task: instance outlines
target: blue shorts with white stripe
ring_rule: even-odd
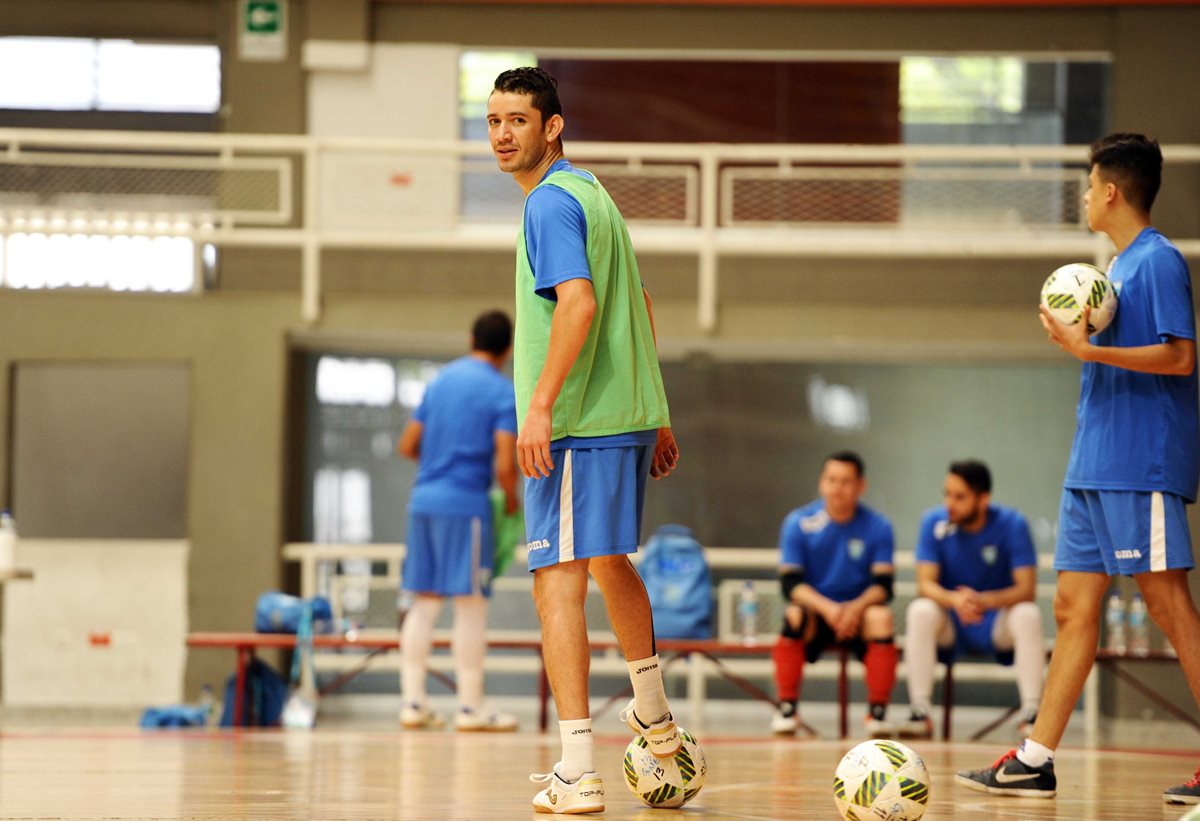
[[[490,596],[494,550],[491,517],[414,513],[410,512],[406,551],[401,588],[406,591],[444,596],[477,595]]]
[[[571,448],[553,452],[554,469],[548,478],[526,479],[524,498],[529,567],[532,571],[555,564],[585,558],[633,553],[639,546],[646,484],[654,448],[651,444],[638,446],[585,449]]]
[[[1062,495],[1054,566],[1056,570],[1128,575],[1172,569],[1192,569],[1194,562],[1184,500],[1176,494],[1157,492],[1084,490],[1065,488]]]

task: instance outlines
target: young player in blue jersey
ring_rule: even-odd
[[[951,464],[944,485],[944,505],[929,510],[922,518],[915,554],[918,595],[907,608],[905,627],[905,660],[911,709],[910,717],[898,730],[902,738],[931,738],[932,732],[931,708],[934,672],[939,654],[946,661],[965,651],[995,655],[1002,663],[1015,665],[1022,717],[1019,729],[1023,734],[1032,730],[1041,694],[1045,661],[1045,644],[1041,614],[1036,604],[1037,558],[1026,519],[1017,511],[991,502],[992,479],[988,467],[980,461],[966,460]]]
[[[519,422],[518,461],[526,480],[525,505],[530,569],[534,574],[534,597],[542,627],[546,670],[558,712],[562,757],[550,773],[531,775],[533,782],[547,784],[532,800],[534,811],[554,814],[603,812],[603,781],[595,770],[588,696],[589,647],[584,607],[589,575],[598,584],[629,669],[635,697],[621,715],[657,757],[673,757],[682,743],[666,698],[654,642],[651,612],[646,590],[628,558],[639,544],[646,478],[667,476],[678,458],[656,353],[650,299],[644,290],[624,221],[597,178],[565,161],[561,137],[565,125],[554,79],[538,68],[518,68],[498,76],[488,104],[489,139],[501,170],[511,174],[527,196],[517,245],[515,379]]]
[[[1118,253],[1108,273],[1120,298],[1113,324],[1091,339],[1087,334],[1087,315],[1072,327],[1056,322],[1043,308],[1040,320],[1051,341],[1083,362],[1077,428],[1064,483],[1054,567],[1059,571],[1055,605],[1057,635],[1042,702],[1033,731],[1018,750],[1010,751],[986,769],[958,773],[957,783],[998,795],[1055,796],[1054,754],[1095,659],[1102,601],[1113,575],[1133,575],[1152,616],[1174,647],[1194,697],[1200,704],[1200,618],[1188,588],[1187,571],[1194,566],[1185,506],[1195,501],[1200,464],[1200,418],[1195,348],[1195,321],[1190,275],[1181,253],[1151,225],[1150,211],[1161,182],[1162,155],[1157,143],[1139,134],[1119,133],[1101,139],[1091,147],[1089,188],[1084,197],[1089,227],[1110,237]],[[1188,781],[1161,793],[1166,803],[1200,803],[1200,770]]]
[[[771,724],[775,734],[794,734],[798,724],[797,707],[805,662],[815,661],[824,649],[838,643],[847,645],[865,663],[868,706],[865,729],[873,737],[885,737],[894,731],[885,716],[895,680],[897,661],[892,613],[887,604],[892,598],[894,537],[892,526],[885,517],[860,502],[866,488],[863,460],[853,452],[838,452],[825,459],[818,485],[820,498],[787,514],[780,531],[780,579],[786,604],[782,632],[773,651],[779,709]]]
[[[492,508],[488,493],[494,476],[505,495],[506,511],[517,510],[516,421],[513,384],[500,373],[511,351],[512,323],[503,312],[489,312],[478,317],[472,328],[472,352],[444,366],[427,390],[398,442],[399,453],[420,463],[410,500],[406,558],[403,567],[402,589],[415,597],[402,625],[401,724],[410,729],[441,727],[444,719],[428,707],[425,685],[433,628],[444,598],[453,597],[455,618],[452,645],[460,707],[453,721],[459,731],[512,731],[517,723],[513,716],[485,708],[483,701],[483,661],[486,648],[486,618],[493,563]]]

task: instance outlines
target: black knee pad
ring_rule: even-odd
[[[801,620],[797,627],[793,628],[785,616],[782,627],[781,635],[786,638],[797,640],[804,640],[804,633],[808,617],[807,611],[801,608]]]

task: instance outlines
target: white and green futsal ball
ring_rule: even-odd
[[[696,738],[682,728],[678,728],[683,742],[679,750],[672,758],[657,758],[647,748],[647,742],[639,734],[627,746],[624,758],[624,773],[627,786],[647,806],[658,808],[674,808],[681,807],[698,793],[703,785],[707,769],[704,752]]]
[[[1080,321],[1085,305],[1091,307],[1088,332],[1093,335],[1103,330],[1110,324],[1117,310],[1118,300],[1115,290],[1104,272],[1092,265],[1084,263],[1071,263],[1054,270],[1046,280],[1041,292],[1041,302],[1060,323],[1073,325]]]
[[[917,821],[925,812],[929,796],[929,775],[923,760],[907,746],[891,740],[871,740],[858,745],[845,754],[835,772],[833,791],[838,810],[845,821]]]

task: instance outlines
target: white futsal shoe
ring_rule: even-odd
[[[781,707],[773,716],[771,723],[771,732],[775,735],[786,736],[795,735],[799,726],[796,713],[794,709],[789,711]]]
[[[530,774],[530,781],[534,783],[548,783],[548,786],[535,795],[532,801],[533,808],[537,813],[572,814],[596,813],[605,811],[603,782],[595,771],[584,772],[575,782],[565,782],[558,773],[558,763],[553,772],[542,774]]]
[[[510,714],[484,708],[476,710],[466,707],[461,707],[454,719],[454,727],[457,732],[514,732],[517,728],[517,718]]]
[[[634,732],[642,736],[647,743],[647,749],[657,758],[671,758],[680,750],[682,742],[678,729],[670,712],[648,725],[643,724],[634,711],[635,701],[631,699],[626,708],[619,713],[620,719],[626,722]]]
[[[404,704],[400,712],[400,722],[403,728],[416,730],[423,729],[440,729],[446,725],[442,716],[425,706],[414,702]]]

